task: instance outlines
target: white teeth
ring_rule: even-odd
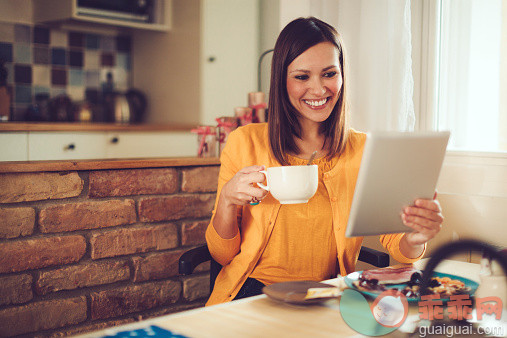
[[[324,99],[316,101],[304,100],[304,102],[312,106],[313,107],[318,107],[323,105],[327,102],[327,98]]]

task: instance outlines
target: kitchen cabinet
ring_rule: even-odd
[[[8,132],[6,133],[0,133],[0,161],[28,161],[28,132]]]
[[[154,13],[152,17],[152,22],[148,23],[129,21],[111,17],[97,16],[91,13],[83,11],[78,5],[78,0],[37,0],[32,2],[33,8],[33,13],[34,23],[45,23],[68,24],[87,25],[92,27],[98,25],[104,27],[118,27],[158,31],[168,31],[171,27],[171,0],[154,0]],[[96,12],[105,12],[102,10]]]
[[[155,157],[174,157],[197,156],[197,135],[189,132],[108,132],[106,135],[106,158],[132,158]]]
[[[69,160],[80,159],[105,158],[105,134],[98,132],[82,132],[78,133],[62,132],[30,132],[28,138],[28,157],[30,161],[35,160]]]
[[[27,132],[0,132],[0,161],[28,161],[51,160],[75,160],[94,159],[145,158],[178,157],[192,157],[197,155],[197,135],[193,134],[188,131],[99,131],[84,131],[74,132],[64,131],[60,132],[50,131],[31,131]]]
[[[132,80],[134,88],[142,88],[147,95],[150,106],[149,123],[178,123],[216,125],[215,118],[222,116],[233,116],[235,106],[246,106],[249,92],[257,91],[257,62],[260,54],[259,49],[259,0],[173,0],[173,29],[169,33],[155,34],[137,30],[133,32]]]

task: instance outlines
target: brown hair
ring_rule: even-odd
[[[289,151],[298,154],[299,150],[293,138],[301,136],[301,128],[298,118],[300,114],[290,102],[287,91],[287,69],[294,59],[311,47],[322,42],[331,42],[336,46],[339,52],[339,59],[343,83],[338,100],[330,116],[320,126],[320,132],[325,135],[325,146],[329,146],[328,158],[332,158],[344,150],[348,132],[348,119],[346,107],[346,72],[344,68],[345,59],[342,39],[336,30],[330,25],[314,17],[299,18],[289,23],[281,32],[276,42],[272,60],[271,79],[268,112],[269,110],[268,125],[270,148],[275,158],[283,165],[289,165],[286,155]]]

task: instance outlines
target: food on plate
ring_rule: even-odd
[[[305,299],[326,298],[339,297],[337,296],[341,295],[341,291],[337,287],[329,288],[325,287],[327,288],[309,288],[305,297]]]
[[[389,289],[398,290],[408,298],[420,298],[420,286],[422,282],[422,272],[412,267],[404,268],[387,268],[364,271],[353,284],[359,291],[374,292],[382,292]],[[465,286],[465,282],[447,277],[431,277],[428,289],[434,294],[439,294],[442,299],[446,299],[453,295],[464,294],[470,293],[471,288]],[[389,284],[403,284],[399,287],[389,288],[385,286]],[[395,276],[394,273],[399,273],[399,276]]]
[[[367,270],[362,273],[362,277],[367,280],[371,280],[376,279],[378,282],[378,284],[396,284],[405,283],[410,281],[414,273],[422,274],[420,270],[415,268],[412,266],[403,266],[401,267],[391,267],[369,270]]]

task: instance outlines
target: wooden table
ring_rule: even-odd
[[[86,337],[101,337],[108,334],[147,327],[153,325],[190,337],[345,337],[358,336],[358,333],[353,330],[343,321],[339,311],[339,300],[330,300],[319,305],[303,306],[292,305],[274,301],[263,295],[258,296],[213,306],[191,310],[175,314],[155,318],[135,323],[95,332],[82,336]],[[481,267],[477,264],[446,260],[437,267],[436,271],[450,273],[478,281],[478,274]],[[422,268],[427,260],[423,260],[415,264],[417,268]],[[330,284],[336,284],[339,279],[326,281]],[[417,308],[411,309],[412,313],[417,313]],[[394,333],[400,337],[402,333]]]

